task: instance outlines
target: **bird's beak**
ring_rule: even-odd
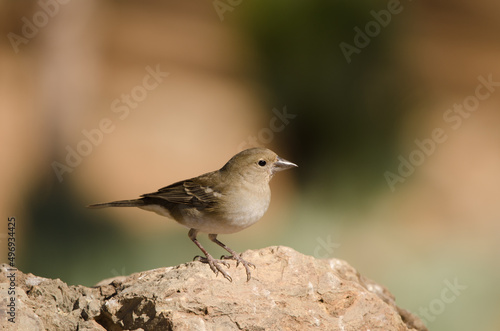
[[[274,164],[272,170],[273,173],[291,168],[295,167],[299,167],[297,165],[291,162],[279,157],[277,157],[277,161]]]

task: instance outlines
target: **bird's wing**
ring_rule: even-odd
[[[215,208],[222,194],[208,184],[207,178],[203,177],[198,177],[192,179],[181,181],[162,188],[155,192],[141,195],[141,197],[150,198],[160,198],[172,203],[190,205],[197,208],[210,209]]]

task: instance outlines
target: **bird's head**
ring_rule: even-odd
[[[280,157],[272,151],[266,148],[250,148],[239,153],[232,157],[224,166],[221,170],[222,170],[235,175],[239,175],[247,181],[256,183],[263,182],[268,182],[276,172],[295,167],[297,167],[297,165]]]

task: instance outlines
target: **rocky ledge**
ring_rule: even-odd
[[[1,301],[0,316],[2,329],[25,330],[248,330],[306,330],[310,329],[327,330],[427,330],[421,320],[407,311],[396,306],[394,297],[382,286],[362,276],[346,262],[338,259],[321,260],[301,254],[288,247],[270,247],[243,253],[243,258],[254,263],[257,267],[252,273],[252,279],[247,283],[245,269],[231,261],[230,272],[234,281],[230,282],[220,276],[216,277],[206,264],[191,262],[177,266],[157,269],[101,281],[95,287],[69,286],[58,279],[47,279],[15,270],[15,295],[8,293],[13,273],[6,264],[0,265],[0,285]],[[15,298],[15,315],[9,308],[10,298]],[[7,321],[14,316],[15,323]]]

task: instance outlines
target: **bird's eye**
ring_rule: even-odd
[[[258,163],[259,166],[264,167],[266,165],[266,161],[264,160],[259,160]]]

